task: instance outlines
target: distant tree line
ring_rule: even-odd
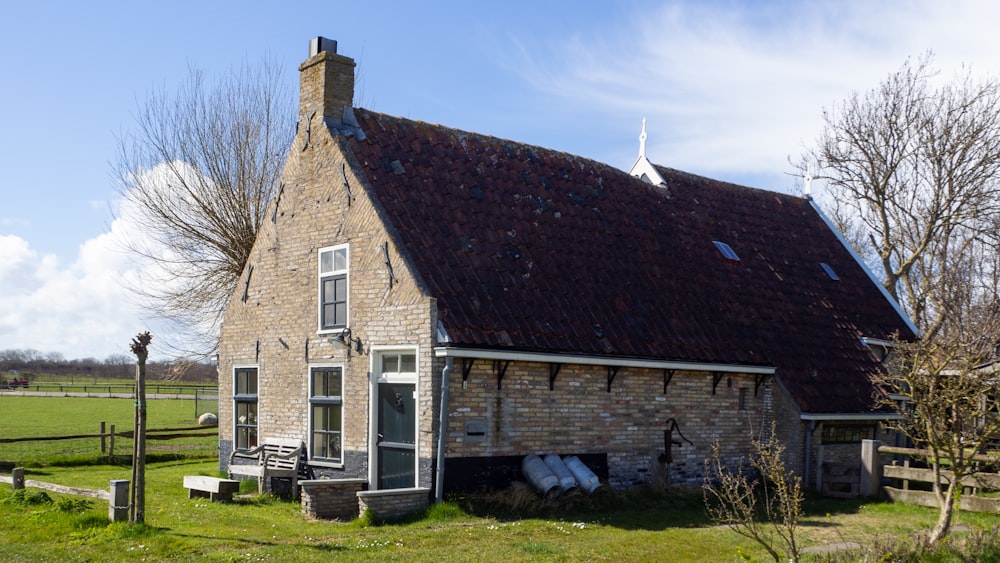
[[[135,377],[135,358],[125,354],[112,354],[102,361],[92,358],[67,360],[62,354],[55,352],[44,353],[33,349],[8,349],[0,351],[0,378],[6,378],[15,373],[18,377],[31,379],[33,375],[47,374],[65,376],[69,378],[112,378],[131,379]],[[210,363],[180,360],[152,361],[146,363],[146,373],[148,379],[175,381],[192,381],[217,382],[217,372],[215,366]]]

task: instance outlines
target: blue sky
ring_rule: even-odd
[[[937,64],[948,76],[966,62],[979,74],[998,72],[1000,40],[989,26],[1000,20],[1000,8],[989,1],[812,1],[428,2],[219,2],[18,2],[4,7],[0,33],[0,349],[30,348],[78,359],[127,352],[131,335],[157,325],[131,304],[119,281],[137,275],[135,267],[116,249],[112,210],[117,205],[111,163],[116,157],[116,137],[130,129],[136,105],[153,88],[178,86],[193,65],[211,75],[268,57],[283,67],[288,88],[297,94],[297,65],[306,58],[309,38],[320,35],[338,40],[340,53],[356,59],[360,72],[355,103],[375,110],[557,149],[627,168],[635,160],[641,118],[648,118],[648,156],[657,163],[748,185],[795,193],[799,188],[786,161],[819,135],[822,112],[855,91],[871,88],[906,59],[933,48]]]

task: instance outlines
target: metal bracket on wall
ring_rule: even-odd
[[[255,363],[259,363],[260,349],[260,340],[259,337],[256,341],[255,346]]]
[[[607,366],[607,392],[610,393],[612,384],[617,375],[619,370],[619,366]]]
[[[317,113],[315,111],[311,113],[307,123],[305,134],[305,140],[302,149],[304,151],[310,146],[311,140],[311,127],[313,119]]]
[[[467,380],[468,378],[475,360],[472,358],[462,358],[462,383],[463,389],[467,388]]]
[[[717,387],[721,380],[724,374],[721,372],[713,372],[713,380],[712,395],[715,395]]]
[[[398,281],[394,273],[394,270],[390,260],[389,247],[388,241],[384,241],[383,248],[384,262],[387,268],[389,280],[389,284],[390,290],[393,286],[394,282]]]
[[[676,370],[672,369],[663,369],[663,394],[666,395],[668,386],[670,382],[671,382]]]
[[[562,364],[549,364],[549,389],[550,391],[554,390],[554,382],[559,373]]]
[[[509,367],[510,361],[506,361],[494,360],[494,370],[497,375],[497,390],[501,390],[502,381],[505,375],[507,368]]]
[[[248,267],[243,290],[241,301],[244,303],[246,303],[248,299],[248,295],[249,287],[254,266],[251,263]]]
[[[343,186],[345,190],[347,197],[347,205],[350,206],[352,201],[355,197],[350,187],[346,173],[346,163],[342,163],[341,170]]]
[[[275,200],[275,203],[272,215],[272,223],[275,223],[278,212],[279,207],[283,193],[285,185],[284,183],[280,183]]]

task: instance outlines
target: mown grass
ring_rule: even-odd
[[[60,397],[40,397],[0,395],[0,438],[15,438],[99,434],[101,421],[106,422],[108,430],[113,423],[117,432],[133,430],[134,424],[135,401],[131,399]],[[69,440],[0,443],[0,460],[27,466],[65,462],[75,463],[82,458],[96,458],[100,451],[99,437]],[[147,428],[166,428],[189,427],[197,425],[194,400],[180,399],[147,400]],[[146,450],[153,454],[184,454],[196,456],[213,456],[217,450],[217,437],[210,436],[197,438],[182,438],[166,441],[149,441]],[[130,456],[132,441],[116,436],[115,454]]]
[[[11,503],[9,488],[0,493],[0,560],[7,561],[325,561],[329,560],[486,561],[717,561],[764,560],[765,555],[756,545],[724,528],[715,527],[705,518],[699,495],[642,491],[627,493],[602,492],[590,497],[579,495],[558,501],[546,501],[519,487],[494,495],[459,495],[406,522],[374,525],[361,519],[350,522],[311,521],[304,518],[298,503],[269,496],[241,498],[232,503],[212,503],[205,499],[188,499],[182,484],[184,475],[218,475],[215,458],[152,462],[147,466],[145,526],[107,523],[107,504],[95,500],[86,510],[51,492],[52,504]],[[800,533],[804,546],[850,541],[863,544],[905,537],[933,525],[935,510],[911,506],[827,499],[809,501]],[[27,478],[89,488],[107,488],[110,479],[129,479],[129,467],[95,465],[84,467],[45,467],[27,470]],[[982,528],[995,521],[995,516],[960,513],[958,524]]]
[[[0,486],[0,561],[388,561],[725,561],[766,560],[766,555],[756,544],[707,520],[698,492],[663,494],[642,490],[619,494],[603,489],[591,496],[578,494],[555,500],[543,500],[525,487],[515,487],[490,495],[457,495],[404,522],[377,524],[360,518],[350,522],[309,521],[303,515],[298,503],[269,496],[249,496],[232,503],[212,503],[205,499],[188,499],[182,484],[184,475],[219,475],[215,438],[199,438],[201,449],[152,450],[147,466],[145,525],[109,524],[106,502],[28,489],[17,498],[6,485]],[[904,541],[932,526],[937,515],[934,509],[859,500],[809,499],[800,530],[800,543],[806,547],[848,542],[881,546]],[[134,404],[132,400],[0,397],[0,436],[93,432],[101,420],[131,428]],[[90,439],[89,452],[66,456],[59,442],[47,442],[27,470],[26,478],[84,488],[107,489],[111,480],[132,478],[130,466],[103,463],[96,453],[98,440]],[[149,427],[185,426],[194,422],[189,400],[149,402]],[[997,522],[995,515],[962,513],[956,517],[957,532],[958,543]],[[876,560],[962,561],[961,554],[893,558],[884,556],[891,548],[883,548]],[[15,444],[0,444],[0,460],[24,459],[10,455]]]

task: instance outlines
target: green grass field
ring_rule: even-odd
[[[0,395],[0,438],[16,438],[92,434],[98,434],[103,420],[109,430],[113,423],[118,431],[131,431],[134,426],[135,400],[129,399],[55,397],[39,397],[8,395]],[[32,442],[0,443],[0,461],[16,462],[22,465],[32,465],[43,461],[61,458],[100,455],[100,441],[97,437],[71,440]],[[147,428],[175,428],[196,426],[195,401],[191,399],[147,400]],[[151,453],[176,452],[193,455],[214,455],[217,450],[217,439],[213,437],[201,438],[182,438],[166,441],[150,441],[146,449]],[[115,453],[129,455],[132,447],[131,440],[116,438]],[[217,402],[199,404],[199,410],[216,412]]]
[[[518,488],[487,496],[454,497],[406,523],[374,525],[361,518],[352,522],[307,521],[298,503],[269,496],[242,497],[231,503],[213,503],[204,498],[188,499],[182,484],[184,475],[219,475],[215,438],[198,438],[196,447],[163,451],[181,455],[153,457],[147,465],[145,525],[109,524],[107,502],[28,489],[13,494],[8,485],[0,485],[0,561],[462,561],[765,561],[766,553],[755,544],[725,528],[715,526],[706,518],[699,493],[610,492],[546,502]],[[810,499],[799,532],[801,546],[823,546],[843,542],[871,545],[907,538],[932,526],[938,513],[933,509],[861,500]],[[96,432],[100,420],[131,428],[133,400],[108,399],[0,396],[0,437]],[[30,454],[15,454],[11,444],[0,444],[0,460],[33,458],[35,463],[27,465],[26,478],[82,488],[107,489],[110,480],[131,479],[129,465],[96,463],[98,439],[89,439],[85,452],[68,461],[60,442],[43,442]],[[192,425],[193,411],[189,400],[150,401],[148,412],[150,428]],[[995,515],[958,513],[959,530],[947,545],[961,545],[998,522]],[[883,551],[876,560],[997,561],[1000,547],[971,556],[887,557]],[[991,545],[1000,546],[995,528]],[[812,555],[806,561],[823,561],[823,557]]]

